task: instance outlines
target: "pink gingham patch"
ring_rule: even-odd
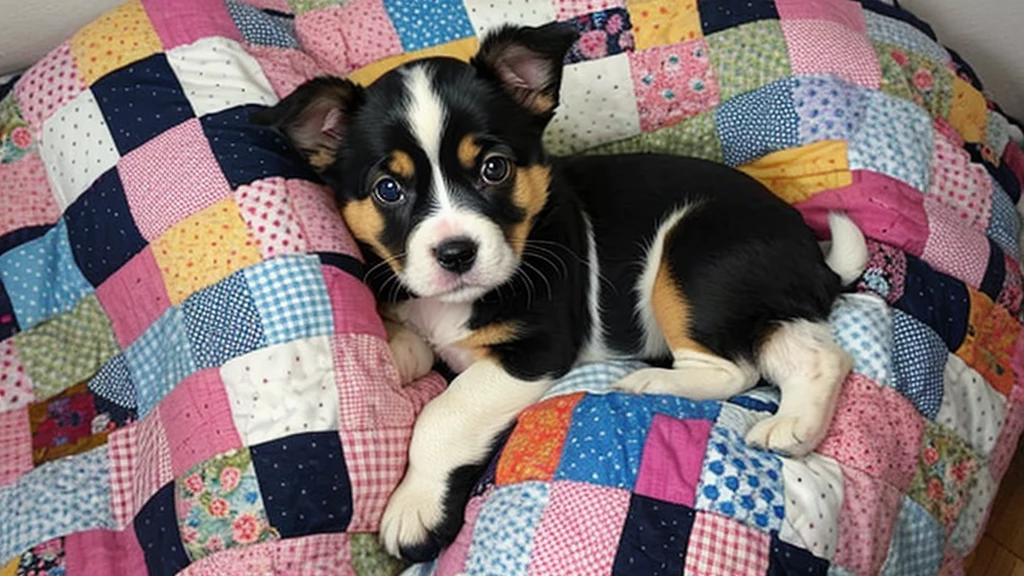
[[[684,568],[684,573],[704,575],[728,574],[738,576],[759,576],[767,573],[769,562],[770,535],[746,526],[728,518],[713,513],[698,511],[690,534]]]
[[[33,468],[31,429],[27,409],[0,412],[0,487],[13,482],[19,477]]]
[[[353,431],[341,430],[340,435],[353,494],[353,512],[349,531],[377,531],[380,517],[389,496],[403,476],[407,460],[408,447],[412,432],[411,428],[383,428],[377,429]]]

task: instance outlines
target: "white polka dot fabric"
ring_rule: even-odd
[[[528,25],[543,25],[556,19],[554,3],[550,0],[524,0],[513,3],[501,0],[464,0],[469,19],[477,35],[481,36],[488,30],[510,22],[514,22]]]
[[[944,376],[944,396],[935,421],[955,431],[959,437],[965,439],[981,456],[986,456],[992,452],[1003,424],[1006,405],[1006,399],[989,385],[979,373],[967,365],[960,357],[950,354],[946,364]]]
[[[808,550],[821,558],[832,559],[836,552],[839,537],[838,524],[843,501],[843,478],[841,468],[835,460],[816,454],[812,454],[803,459],[781,458],[786,515],[779,533],[780,539]]]
[[[225,38],[206,38],[189,45],[180,47],[167,52],[167,58],[197,116],[202,116],[246,104],[272,105],[278,98],[257,61],[236,42]]]
[[[974,483],[969,488],[965,504],[960,517],[950,537],[950,542],[952,546],[958,553],[966,555],[974,548],[981,536],[997,491],[997,487],[988,466],[982,466],[976,474]]]

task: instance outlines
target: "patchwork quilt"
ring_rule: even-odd
[[[815,455],[796,460],[752,449],[741,440],[748,427],[777,409],[777,393],[767,386],[722,403],[609,392],[609,385],[642,365],[622,362],[582,365],[522,416],[473,494],[459,538],[436,562],[407,568],[410,575],[727,574],[959,574],[978,537],[1024,425],[1024,346],[1021,339],[1020,202],[1024,155],[1009,136],[1009,124],[968,66],[913,15],[875,0],[130,0],[81,30],[0,92],[0,575],[394,574],[405,568],[381,554],[373,533],[387,496],[401,477],[414,416],[445,384],[435,373],[403,389],[391,360],[357,249],[326,190],[276,134],[248,123],[248,116],[318,73],[344,74],[364,84],[404,61],[428,55],[471,57],[484,30],[499,23],[573,22],[582,36],[567,58],[561,107],[546,136],[554,153],[668,152],[712,159],[743,169],[797,207],[821,235],[828,210],[845,209],[872,240],[869,269],[832,312],[835,336],[855,359],[830,433]]]

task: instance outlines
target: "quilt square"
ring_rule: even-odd
[[[37,154],[28,154],[18,161],[11,163],[0,162],[0,178],[5,184],[0,190],[0,204],[11,208],[0,213],[0,237],[26,227],[47,226],[59,221],[61,209],[47,179],[47,173],[44,163]]]
[[[992,179],[983,167],[973,163],[968,152],[964,150],[961,142],[957,142],[938,131],[935,136],[935,146],[929,187],[926,193],[955,212],[961,222],[983,232],[988,224],[992,209],[994,187]]]
[[[19,409],[35,400],[32,381],[28,377],[12,338],[0,339],[0,412]]]
[[[138,512],[161,488],[173,482],[171,459],[166,435],[158,413],[153,413],[132,425],[113,431],[109,436],[108,450],[110,465],[111,504],[115,523],[120,528],[130,525]]]
[[[698,511],[695,516],[687,548],[684,566],[684,573],[702,574],[734,574],[738,576],[753,576],[767,573],[770,561],[769,552],[771,539],[768,534],[748,527],[733,520],[713,513]]]
[[[945,365],[944,382],[944,391],[941,405],[934,421],[955,432],[963,439],[980,455],[984,457],[988,456],[993,450],[1004,420],[1007,404],[1006,398],[988,384],[978,372],[966,364],[960,357],[950,354]]]
[[[107,429],[115,429],[120,428],[137,419],[137,396],[135,386],[131,379],[130,373],[123,353],[119,353],[104,364],[92,379],[87,382],[88,389],[93,393],[97,410]]]
[[[639,109],[641,128],[645,131],[652,131],[681,121],[713,108],[719,104],[718,86],[709,62],[707,44],[703,39],[666,46],[660,46],[629,54],[634,89]]]
[[[617,548],[615,561],[611,574],[624,576],[642,574],[653,576],[674,576],[683,573],[688,541],[695,519],[695,511],[687,506],[670,503],[635,493],[631,498],[623,532]]]
[[[425,4],[411,0],[384,0],[384,4],[396,29],[405,51],[410,52],[447,43],[474,35],[474,31],[462,2],[457,0],[438,0],[429,4]]]
[[[616,546],[622,535],[630,505],[630,493],[625,490],[576,482],[556,481],[550,484],[548,504],[541,517],[534,540],[529,572],[539,574],[568,574],[572,573],[609,574],[614,566]]]
[[[585,14],[623,6],[623,0],[554,0],[553,3],[555,7],[556,15],[556,20],[563,21]]]
[[[267,127],[257,126],[249,121],[249,117],[258,106],[250,105],[232,108],[212,114],[205,115],[201,119],[203,130],[209,140],[215,157],[232,190],[263,178],[275,176],[290,178],[315,179],[298,156],[280,135]]]
[[[590,154],[663,153],[697,157],[721,163],[723,159],[721,144],[715,122],[715,115],[713,111],[704,112],[675,124],[664,127],[653,132],[643,132],[638,135],[591,148],[583,153]]]
[[[950,543],[952,548],[961,555],[968,555],[975,547],[982,536],[997,493],[997,486],[992,476],[992,472],[989,467],[981,466],[976,473],[975,481],[970,488],[963,509],[950,537]]]
[[[295,17],[297,39],[304,53],[317,61],[320,68],[340,75],[346,74],[354,68],[348,61],[348,50],[338,50],[338,44],[344,40],[339,35],[339,30],[347,17],[341,6],[335,5],[326,8],[305,12]],[[349,25],[360,25],[359,21]]]
[[[331,193],[323,186],[309,181],[293,179],[286,181],[289,202],[293,205],[307,242],[308,251],[336,253],[352,256],[361,261],[361,253],[350,233],[341,218],[340,213]]]
[[[514,485],[497,488],[488,496],[473,526],[471,543],[466,558],[465,569],[467,573],[486,573],[499,566],[507,576],[519,575],[525,576],[529,573],[530,561],[538,525],[549,502],[550,485],[543,482],[530,481]]]
[[[893,313],[885,302],[879,297],[869,294],[843,295],[834,306],[829,319],[837,343],[852,356],[854,363],[853,370],[884,386],[892,385],[893,375]],[[945,354],[945,345],[941,349]]]
[[[242,105],[255,104],[268,106],[276,102],[277,98],[258,62],[235,41],[220,36],[201,39],[188,45],[178,47],[166,53],[166,59],[184,94],[197,116],[204,116]]]
[[[64,537],[59,537],[35,545],[22,553],[15,560],[12,565],[16,567],[16,571],[5,572],[13,576],[34,575],[66,574],[67,568]]]
[[[826,140],[847,140],[857,129],[862,121],[866,110],[868,92],[861,87],[830,75],[803,75],[793,80],[793,94],[795,107],[800,120],[799,127],[800,141],[805,144]]]
[[[295,37],[295,20],[264,11],[257,6],[228,0],[226,4],[228,11],[244,40],[248,43],[258,45],[297,49],[299,45]]]
[[[495,28],[509,22],[514,22],[529,26],[539,26],[556,20],[555,2],[544,0],[539,1],[529,0],[519,3],[498,3],[491,0],[464,0],[468,17],[478,37],[482,37],[489,29]]]
[[[136,388],[138,413],[141,418],[154,409],[160,401],[184,379],[198,370],[188,337],[183,315],[179,308],[171,307],[134,342],[125,351],[126,361]]]
[[[120,157],[108,125],[92,91],[85,91],[57,111],[44,122],[39,137],[39,155],[44,164],[60,208],[65,208],[81,195],[99,176],[117,164]]]
[[[931,115],[936,118],[945,118],[949,116],[953,98],[953,84],[954,74],[946,66],[942,66],[926,56],[911,52],[904,52],[900,47],[892,47],[890,55],[902,69],[904,77],[908,82],[911,90],[911,99],[928,110]]]
[[[794,80],[782,80],[767,85],[725,101],[716,111],[716,122],[721,139],[724,161],[733,167],[755,160],[775,151],[800,146],[799,119],[794,104]]]
[[[332,431],[300,434],[250,447],[253,461],[270,524],[284,539],[314,534],[344,532],[348,528],[352,514],[352,490],[339,436]]]
[[[770,0],[756,0],[752,1],[738,0],[696,0],[704,34],[709,35],[725,30],[737,28],[742,25],[763,20],[778,20],[779,16],[774,1]]]
[[[190,562],[186,552],[175,516],[175,484],[169,483],[161,488],[140,510],[133,523],[133,528],[144,555],[149,573],[154,575],[171,576],[186,568]]]
[[[35,383],[34,392],[38,399],[44,399],[56,394],[90,377],[106,362],[118,352],[108,321],[94,296],[83,298],[72,310],[38,326],[34,329],[15,335],[14,340],[28,376]]]
[[[655,413],[648,433],[634,492],[661,501],[693,507],[700,478],[702,464],[713,423],[707,420],[682,420]]]
[[[867,34],[870,40],[899,46],[908,51],[918,53],[927,57],[941,67],[946,67],[951,61],[951,57],[944,47],[939,44],[932,38],[911,24],[889,16],[867,10],[863,13],[865,20]]]
[[[297,213],[289,197],[286,182],[283,178],[270,178],[239,187],[233,195],[240,208],[242,217],[248,227],[258,240],[262,259],[268,259],[281,254],[305,252],[309,247]]]
[[[147,570],[143,553],[133,530],[119,530],[91,529],[70,534],[64,540],[65,558],[68,574],[106,574],[118,569],[123,570],[125,574],[144,574]]]
[[[711,431],[697,489],[695,508],[723,515],[764,531],[777,531],[781,526],[785,511],[781,479],[782,465],[780,459],[772,454],[758,451],[746,445],[742,437],[727,429],[714,427]]]
[[[331,257],[321,255],[320,259],[324,264],[321,269],[327,292],[331,300],[334,324],[334,333],[339,334],[367,334],[386,339],[386,334],[381,320],[376,311],[376,303],[373,293],[365,283],[360,280],[363,276],[358,266],[350,266],[341,270],[335,263],[327,261]],[[353,258],[350,263],[359,264]]]
[[[907,495],[919,504],[948,530],[952,529],[965,503],[967,493],[979,466],[977,456],[964,441],[935,423],[928,422],[920,449],[916,475]]]
[[[219,454],[239,449],[243,445],[233,420],[230,408],[230,402],[217,370],[203,370],[186,378],[166,396],[159,406],[160,419],[164,424],[171,460],[172,472],[176,477],[181,476],[190,468]]]
[[[843,24],[828,20],[783,19],[781,25],[788,48],[793,74],[828,74],[836,76],[856,85],[876,90],[881,82],[881,69],[872,46],[863,33],[852,29]]]
[[[943,372],[948,352],[944,342],[927,326],[900,310],[893,310],[893,387],[910,400],[921,414],[930,419],[934,419],[938,413],[943,397]]]
[[[131,64],[100,79],[91,86],[91,90],[101,110],[120,153],[123,156],[167,130],[193,117],[194,113],[165,54],[160,53]]]
[[[70,246],[78,266],[85,277],[94,287],[98,287],[143,249],[146,245],[133,220],[117,171],[112,169],[103,174],[87,191],[68,207],[64,214]]]
[[[864,119],[859,129],[852,136],[849,142],[849,158],[850,168],[872,170],[902,181],[919,191],[927,190],[931,157],[934,146],[934,135],[931,121],[926,113],[912,103],[880,92],[870,92]]]
[[[94,396],[84,382],[73,386],[48,400],[30,405],[28,411],[32,434],[32,449],[33,461],[36,466],[68,456],[79,454],[105,444],[107,440],[107,429],[105,419],[99,418]]]
[[[1021,222],[1017,214],[1015,204],[995,180],[988,175],[992,191],[991,200],[991,214],[986,231],[986,235],[999,246],[1002,251],[1008,255],[1019,254],[1018,238],[1020,237]],[[1011,299],[1016,303],[1010,306],[1011,311],[1019,309],[1020,303],[1018,299]]]
[[[235,273],[221,281],[192,295],[182,303],[185,325],[198,368],[217,368],[229,360],[243,355],[265,346],[267,342],[261,325],[258,311],[244,278],[240,273]]]
[[[572,64],[564,68],[559,111],[545,133],[545,142],[554,153],[560,154],[573,153],[591,147],[639,134],[641,130],[635,95],[633,93],[629,59],[626,54],[618,54],[609,57]]]
[[[833,22],[842,25],[851,30],[863,34],[867,31],[863,13],[863,9],[859,3],[846,0],[774,0],[781,21],[794,20],[819,20]]]
[[[0,98],[0,164],[13,163],[36,151],[36,137],[33,129],[24,118],[18,103],[12,95],[8,93],[6,97]],[[35,131],[39,130],[42,126],[36,126]]]
[[[339,397],[340,421],[339,426],[344,430],[366,430],[407,425],[411,427],[419,408],[430,399],[430,395],[423,396],[420,385],[432,378],[426,378],[407,387],[402,387],[392,354],[386,340],[380,337],[357,334],[337,334],[330,338],[335,378],[335,384]]]
[[[18,324],[22,330],[28,330],[44,320],[69,311],[84,297],[92,292],[92,288],[76,264],[70,244],[66,222],[62,220],[41,237],[21,245],[0,256],[0,277],[10,299]]]
[[[842,468],[835,460],[816,454],[811,454],[802,459],[782,458],[782,471],[785,507],[785,517],[777,536],[784,543],[798,549],[805,549],[816,557],[830,560],[835,556],[839,537],[837,530],[843,503],[843,483]]]
[[[0,487],[11,484],[34,467],[32,443],[32,435],[29,418],[25,409],[11,409],[0,412]]]
[[[122,349],[127,347],[161,316],[170,305],[170,300],[151,247],[147,246],[114,273],[102,284],[96,288],[96,295],[109,318],[118,343]]]
[[[334,333],[332,308],[319,262],[315,255],[295,255],[268,260],[242,271],[263,323],[263,329],[269,344],[278,344],[301,338],[329,335]]]
[[[162,50],[163,47],[140,0],[131,0],[107,12],[78,31],[70,40],[71,53],[86,84],[90,85],[109,73],[130,63],[135,62]],[[114,42],[119,39],[128,40],[124,42]]]
[[[820,202],[821,208],[826,209],[831,205],[827,199],[841,189],[850,198],[855,198],[859,188],[848,189],[854,186],[855,176],[849,170],[847,159],[847,145],[844,141],[829,140],[773,152],[740,166],[739,170],[758,180],[776,195],[789,204],[799,204],[806,217],[808,213],[813,215]],[[827,219],[826,210],[821,210],[823,220]],[[861,228],[867,235],[875,230]]]
[[[348,530],[352,533],[363,531],[374,531],[379,529],[379,521],[389,496],[401,480],[406,467],[408,448],[411,437],[411,427],[405,428],[379,428],[360,430],[342,429],[339,434],[345,455],[346,465],[352,487],[353,505],[352,517]]]
[[[270,526],[249,449],[233,450],[200,463],[188,470],[175,481],[177,521],[186,554],[193,562],[225,550],[280,539],[276,530]]]
[[[902,47],[890,44],[872,41],[880,67],[882,80],[879,87],[881,91],[898,98],[917,103],[924,108],[923,96],[910,84],[912,79],[907,76],[903,66],[906,62],[906,53]]]
[[[295,341],[262,349],[227,362],[220,371],[230,401],[233,418],[244,444],[251,446],[258,443],[271,441],[293,434],[308,432],[337,431],[339,415],[338,396],[329,340],[325,337]]]
[[[242,40],[225,4],[220,2],[210,3],[205,0],[178,0],[172,4],[165,4],[157,0],[142,0],[153,27],[160,39],[165,50],[169,50],[210,37],[222,37],[234,40]]]
[[[771,544],[768,574],[774,576],[788,574],[806,574],[810,576],[823,576],[834,573],[830,570],[829,561],[816,556],[804,549],[788,543],[773,535],[771,540]]]
[[[126,155],[119,164],[118,168],[132,214],[144,238],[152,242],[181,220],[231,195],[231,188],[220,169],[199,120],[193,118],[159,135]]]
[[[574,26],[579,36],[576,42],[569,50],[565,58],[565,63],[573,63],[588,60],[594,60],[625,52],[632,52],[634,48],[634,41],[629,13],[623,8],[610,8],[608,9],[577,16],[567,21]]]
[[[759,21],[724,30],[706,37],[714,73],[720,88],[721,99],[724,103],[735,96],[791,76],[791,70],[785,38],[778,21]],[[763,0],[759,0],[758,4],[768,4]]]
[[[953,98],[949,113],[949,121],[966,142],[971,143],[984,142],[985,128],[987,124],[987,104],[983,94],[961,78],[957,77],[953,81]]]
[[[152,243],[153,252],[166,286],[171,303],[178,304],[197,292],[244,268],[260,261],[257,242],[243,222],[238,205],[229,197],[188,217],[172,227]]]
[[[497,465],[495,483],[500,486],[530,481],[551,481],[559,464],[574,410],[584,395],[579,393],[549,399],[528,408],[518,418],[514,429],[501,453]]]
[[[13,94],[28,123],[35,131],[39,131],[47,118],[86,89],[86,82],[78,72],[69,42],[63,42],[25,72],[21,79],[14,85]]]
[[[904,497],[902,505],[893,530],[893,535],[885,562],[880,573],[886,575],[925,574],[937,574],[943,557],[943,543],[946,538],[946,531],[927,511],[914,501]]]
[[[1018,339],[1021,332],[1021,325],[1003,307],[995,305],[987,296],[969,288],[971,306],[967,334],[962,345],[956,350],[956,354],[979,373],[991,386],[1005,396],[1009,396],[1015,384],[1017,377],[1014,361]]]
[[[348,63],[354,70],[388,57],[403,53],[402,42],[389,15],[385,8],[383,0],[352,0],[341,7],[342,14],[337,31],[345,41]],[[466,2],[469,11],[472,19],[474,7],[471,2]],[[545,23],[554,19],[552,18],[539,23]]]
[[[962,281],[932,269],[924,260],[906,255],[905,285],[902,297],[894,303],[896,307],[926,324],[941,337],[951,351],[956,350],[962,345],[967,333],[971,302],[967,286]],[[972,252],[975,256],[979,252]]]
[[[630,0],[628,4],[633,24],[633,33],[637,50],[645,50],[652,47],[675,44],[700,39],[703,35],[702,28],[696,0],[688,0],[681,2],[673,0]]]
[[[843,468],[843,502],[839,517],[839,540],[833,565],[842,566],[856,574],[876,574],[881,567],[889,548],[902,495],[900,491],[884,481],[872,477],[856,468]]]

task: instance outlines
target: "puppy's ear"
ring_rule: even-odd
[[[564,57],[579,35],[574,27],[566,23],[553,23],[538,27],[503,26],[487,34],[472,62],[481,73],[497,81],[519,104],[539,116],[549,118],[558,104]]]
[[[346,127],[351,116],[363,101],[363,88],[346,79],[325,76],[312,79],[300,86],[273,107],[260,110],[250,116],[251,122],[275,128],[283,132],[316,171],[322,172],[333,164],[345,135]]]

